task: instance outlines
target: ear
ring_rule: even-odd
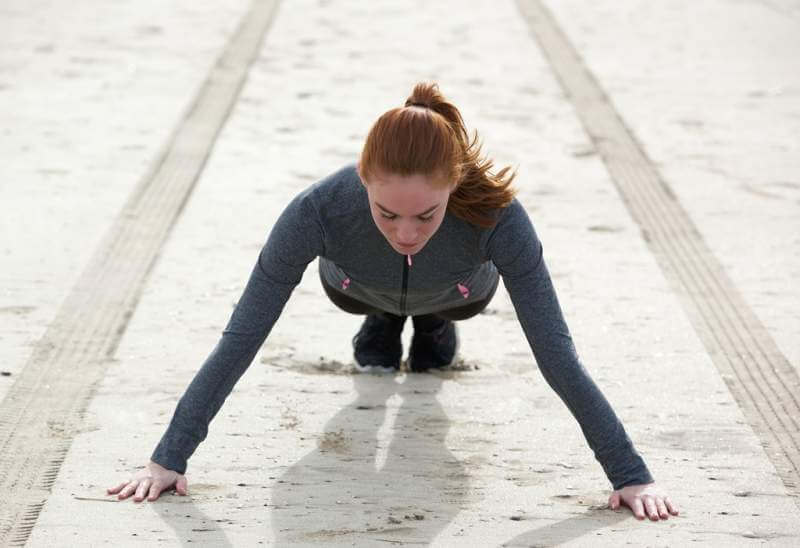
[[[366,187],[367,185],[361,171],[360,160],[356,162],[356,170],[360,181],[363,186]]]

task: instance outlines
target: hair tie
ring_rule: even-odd
[[[412,106],[428,109],[431,107],[429,105],[417,102],[407,102],[406,105],[407,107]]]

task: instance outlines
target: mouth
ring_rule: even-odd
[[[396,242],[397,247],[405,250],[409,250],[415,248],[419,244],[406,244],[398,243]]]

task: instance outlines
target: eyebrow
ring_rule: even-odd
[[[436,204],[428,209],[414,216],[420,217],[432,212],[434,210],[439,207],[440,204]],[[379,207],[386,213],[400,216],[396,213],[391,211],[376,201],[375,204]]]

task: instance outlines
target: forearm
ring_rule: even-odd
[[[653,482],[653,479],[644,461],[635,449],[622,424],[609,403],[598,387],[579,362],[575,355],[568,363],[549,363],[544,358],[539,365],[543,377],[563,401],[577,421],[589,446],[615,489],[619,489],[627,485]]]
[[[537,269],[536,276],[518,280],[507,280],[506,285],[513,294],[520,295],[514,302],[518,316],[544,378],[566,405],[579,424],[587,442],[615,489],[631,484],[651,482],[652,477],[643,459],[636,451],[624,428],[607,400],[581,363],[560,309],[546,266],[542,262]]]
[[[260,260],[254,267],[246,287],[219,341],[193,379],[178,403],[168,428],[151,456],[151,460],[169,469],[184,473],[188,459],[206,437],[209,424],[214,417],[237,382],[250,365],[280,314],[294,287],[294,283],[280,283],[273,280],[263,271]]]
[[[229,333],[225,333],[196,375],[179,401],[169,425],[151,456],[151,460],[168,469],[184,474],[188,459],[207,435],[209,425],[236,383],[250,365],[264,340],[251,336],[247,338]]]

